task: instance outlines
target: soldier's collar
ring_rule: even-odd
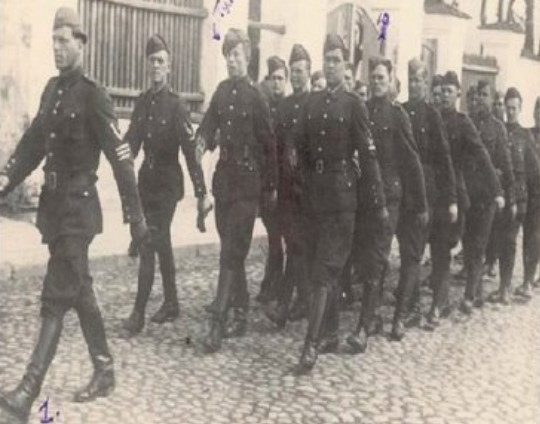
[[[151,96],[157,96],[163,93],[166,93],[170,91],[170,84],[167,82],[163,84],[159,89],[156,90],[155,91],[153,85],[149,90],[149,92]]]
[[[334,95],[341,91],[344,91],[345,89],[345,85],[343,81],[337,85],[336,86],[331,88],[329,87],[326,88],[327,93],[330,95]]]
[[[75,67],[75,68],[65,72],[59,74],[59,83],[64,87],[68,87],[70,86],[80,78],[84,73],[84,72],[81,66],[80,66]]]
[[[250,80],[248,75],[245,75],[241,77],[234,77],[230,78],[231,83],[236,87],[237,86],[244,83],[250,84]]]

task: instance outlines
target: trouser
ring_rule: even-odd
[[[517,239],[518,234],[524,218],[522,214],[512,217],[511,211],[510,207],[505,207],[505,209],[497,213],[493,224],[493,228],[491,234],[492,240],[490,240],[494,254],[493,260],[499,260],[500,280],[500,287],[503,289],[510,289],[515,262]]]
[[[140,258],[138,280],[138,288],[135,305],[136,309],[142,312],[144,311],[153,285],[155,272],[155,257],[157,252],[162,279],[164,302],[169,303],[178,303],[175,275],[175,264],[172,246],[170,229],[177,205],[177,201],[173,199],[167,202],[162,202],[150,203],[147,201],[143,201],[144,212],[151,235],[151,243],[140,248]]]
[[[300,211],[284,211],[282,210],[280,214],[280,231],[284,238],[286,250],[286,261],[285,272],[282,286],[277,294],[279,303],[289,305],[295,286],[297,291],[297,300],[300,302],[308,302],[309,290],[307,276],[307,226],[305,214]]]
[[[54,317],[62,321],[65,314],[69,309],[74,308],[78,315],[83,335],[87,344],[90,355],[95,366],[100,359],[107,358],[112,359],[108,346],[102,316],[96,299],[88,264],[88,249],[93,237],[83,236],[68,235],[61,236],[49,245],[50,256],[41,297],[42,304],[41,309],[42,318]]]
[[[523,225],[523,253],[524,275],[524,281],[529,283],[533,282],[538,266],[540,258],[540,199],[529,199]]]
[[[346,261],[350,253],[352,243],[355,221],[355,212],[337,212],[335,213],[323,213],[310,216],[309,223],[308,247],[309,279],[312,285],[313,299],[309,316],[308,330],[306,340],[317,343],[323,335],[331,335],[336,333],[339,325],[338,291],[338,283]]]
[[[280,290],[279,286],[283,272],[284,256],[282,242],[282,237],[279,213],[278,207],[273,210],[269,210],[264,206],[264,202],[261,201],[260,215],[267,232],[268,244],[268,253],[265,271],[265,275],[262,282],[261,291],[267,291]]]
[[[401,261],[398,285],[396,295],[396,302],[395,317],[403,320],[410,310],[413,295],[415,290],[419,290],[420,272],[421,263],[426,241],[426,236],[428,229],[422,226],[418,219],[418,214],[409,210],[401,210],[398,225],[396,233],[399,244],[399,249]],[[417,296],[420,296],[418,291]]]
[[[352,250],[355,256],[353,260],[354,266],[361,271],[363,288],[361,313],[359,319],[359,328],[368,329],[379,305],[380,295],[382,288],[382,283],[388,267],[388,259],[393,239],[399,219],[400,200],[387,203],[389,218],[382,229],[376,215],[377,211],[362,207],[358,209],[356,216],[356,228],[354,237],[354,245]]]
[[[221,293],[228,299],[218,299],[221,303],[241,308],[248,308],[249,296],[245,271],[245,261],[250,249],[255,219],[257,215],[258,203],[256,199],[242,199],[226,202],[216,199],[215,210],[216,227],[221,241],[220,262],[220,274],[226,273],[232,275],[231,291],[218,289],[218,297]]]
[[[465,299],[473,301],[477,298],[481,300],[482,294],[482,273],[486,249],[491,232],[496,206],[494,202],[484,203],[472,203],[466,215],[465,222],[465,228],[463,236],[464,260],[467,277],[465,293]]]

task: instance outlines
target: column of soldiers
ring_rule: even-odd
[[[171,63],[168,45],[158,34],[149,39],[146,52],[151,87],[138,98],[127,134],[120,138],[110,98],[100,84],[84,75],[81,56],[87,38],[73,9],[59,8],[53,24],[53,52],[59,75],[47,82],[36,117],[0,173],[0,194],[5,195],[20,183],[44,160],[45,180],[39,203],[37,225],[50,252],[41,298],[41,326],[37,342],[20,384],[13,391],[0,393],[0,408],[26,421],[55,354],[65,313],[72,308],[77,312],[95,371],[89,384],[75,394],[74,401],[85,402],[111,393],[115,385],[113,363],[88,267],[88,248],[94,236],[102,231],[101,209],[95,185],[101,150],[112,165],[120,194],[125,222],[130,223],[133,242],[140,256],[137,293],[133,310],[122,326],[130,338],[144,328],[146,304],[153,284],[156,254],[162,277],[164,301],[151,320],[160,324],[180,316],[170,230],[177,203],[184,195],[183,173],[178,161],[179,148],[183,151],[198,202],[199,230],[204,231],[204,217],[213,206],[208,199],[200,162],[205,151],[219,147],[219,158],[212,182],[216,224],[221,243],[218,286],[214,301],[209,305],[210,327],[202,345],[208,354],[220,350],[224,338],[246,334],[250,299],[245,268],[256,217],[261,216],[268,231],[269,249],[265,274],[258,300],[266,304],[266,316],[281,329],[287,322],[307,318],[308,326],[297,372],[310,372],[320,354],[335,352],[339,345],[339,314],[344,292],[351,297],[350,272],[359,277],[362,289],[362,309],[345,342],[353,353],[365,352],[369,337],[382,330],[379,308],[393,237],[397,236],[401,261],[390,339],[401,341],[408,326],[421,323],[424,317],[420,308],[420,268],[426,245],[430,244],[432,269],[429,281],[433,294],[426,325],[434,329],[451,311],[449,296],[451,250],[462,241],[466,288],[460,309],[468,315],[483,305],[482,274],[499,262],[499,289],[486,298],[497,303],[509,304],[519,228],[523,227],[524,282],[515,293],[529,298],[540,258],[540,97],[534,106],[535,127],[530,131],[520,126],[521,94],[511,87],[503,96],[482,80],[466,94],[469,116],[456,110],[461,88],[457,75],[451,71],[428,82],[426,66],[416,58],[409,62],[409,100],[401,106],[396,100],[396,83],[390,59],[370,58],[369,85],[355,84],[347,48],[338,34],[328,34],[323,49],[323,71],[311,73],[311,56],[301,44],[294,45],[288,63],[276,56],[269,58],[266,91],[250,82],[247,72],[251,51],[250,41],[243,31],[232,28],[225,36],[222,48],[229,77],[218,85],[196,135],[182,100],[166,82]],[[137,182],[132,161],[142,149],[144,157]],[[293,92],[285,97],[286,79],[290,80]]]

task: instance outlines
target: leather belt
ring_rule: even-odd
[[[327,171],[345,170],[348,166],[348,161],[344,159],[340,160],[332,161],[326,161],[322,159],[318,159],[313,162],[313,168],[316,173],[321,174]]]
[[[59,188],[64,187],[69,183],[74,183],[78,185],[84,186],[93,185],[97,179],[96,175],[91,171],[77,171],[74,173],[66,172],[48,171],[44,171],[44,185],[47,189],[51,190],[55,190]]]

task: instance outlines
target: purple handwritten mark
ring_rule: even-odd
[[[54,422],[54,417],[50,417],[49,414],[49,399],[47,396],[47,399],[41,404],[39,408],[39,412],[43,414],[40,418],[40,423],[43,424],[49,424]],[[56,417],[60,417],[60,413],[58,410],[55,415]]]
[[[378,36],[378,40],[386,40],[387,33],[387,29],[390,23],[390,17],[389,13],[385,12],[380,14],[378,18],[377,23],[380,27],[379,35]]]
[[[218,22],[231,12],[232,7],[235,0],[216,0],[213,11],[212,16],[213,14],[214,21],[212,27],[212,39],[217,40],[217,41],[221,40],[221,34],[217,26]]]

